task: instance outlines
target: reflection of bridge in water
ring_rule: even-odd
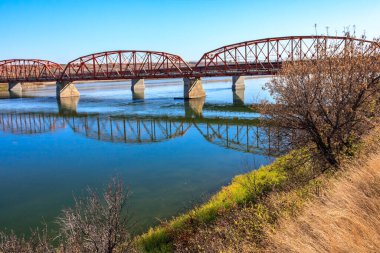
[[[61,119],[61,118],[53,116],[52,114],[36,113],[20,113],[22,114],[14,113],[4,114],[2,113],[0,117],[0,130],[4,132],[15,134],[21,134],[28,135],[44,133],[49,132],[53,132],[58,129],[66,128],[66,122]]]
[[[103,141],[126,143],[149,143],[160,142],[185,135],[191,126],[185,122],[177,121],[169,119],[163,120],[158,119],[140,118],[133,117],[133,118],[126,117],[120,118],[94,116],[96,117],[70,117],[67,121],[73,131],[80,134],[84,135],[89,138],[96,139]]]
[[[52,113],[0,113],[0,130],[4,132],[15,134],[40,134],[50,132],[69,127],[72,131],[85,137],[101,141],[118,143],[137,144],[161,142],[183,136],[192,128],[196,129],[208,142],[215,144],[219,146],[244,152],[275,155],[281,151],[281,141],[278,129],[261,126],[258,120],[253,119],[209,118],[193,118],[178,116],[145,116],[141,117],[131,116],[112,116],[90,115],[85,114],[67,115]]]

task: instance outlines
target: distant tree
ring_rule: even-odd
[[[122,183],[118,179],[113,179],[109,184],[104,194],[100,197],[93,189],[88,189],[88,195],[84,198],[76,198],[74,207],[62,211],[62,215],[58,218],[58,222],[60,229],[60,237],[65,248],[62,252],[73,253],[84,253],[89,252],[110,253],[114,252],[123,245],[127,249],[131,240],[127,229],[128,225],[126,210],[126,202],[128,197],[128,193],[124,188]]]
[[[293,147],[301,147],[305,146],[314,147],[317,155],[330,165],[338,166],[340,161],[340,155],[351,151],[356,141],[365,133],[376,124],[374,120],[379,116],[380,108],[379,94],[380,59],[379,45],[348,44],[338,55],[331,56],[327,53],[338,49],[339,45],[334,45],[317,59],[285,63],[278,75],[271,80],[266,86],[275,100],[275,105],[264,104],[263,114],[279,126],[289,129],[288,133],[293,133],[289,139]]]

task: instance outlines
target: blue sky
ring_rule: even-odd
[[[205,52],[224,45],[247,40],[278,36],[315,34],[314,24],[318,24],[318,33],[326,33],[326,26],[329,26],[330,35],[341,34],[344,26],[356,26],[356,31],[361,34],[365,30],[369,38],[380,37],[380,0],[374,0],[276,0],[155,0],[107,0],[43,0],[0,0],[0,20],[1,24],[0,59],[15,58],[39,58],[64,63],[83,55],[103,51],[119,49],[135,49],[165,51],[180,55],[186,60],[197,60]]]

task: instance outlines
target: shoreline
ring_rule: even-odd
[[[219,246],[223,244],[224,250],[231,250],[239,243],[243,235],[238,233],[242,231],[252,230],[248,240],[241,243],[246,243],[255,251],[266,250],[273,246],[269,245],[272,233],[278,228],[278,223],[282,223],[302,215],[305,207],[331,191],[329,187],[334,181],[347,177],[347,167],[351,168],[368,160],[367,154],[371,153],[370,157],[379,150],[380,139],[379,130],[375,129],[370,135],[366,136],[360,144],[360,148],[352,158],[345,161],[338,172],[329,170],[316,175],[311,164],[306,150],[296,150],[276,159],[273,163],[242,175],[235,176],[229,185],[223,187],[205,203],[156,227],[151,228],[145,233],[135,238],[136,247],[143,252],[193,252],[195,244],[200,252],[217,252]],[[230,238],[228,243],[220,238]],[[250,223],[245,219],[249,217]],[[328,190],[322,191],[323,187]]]

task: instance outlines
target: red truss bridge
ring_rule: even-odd
[[[201,77],[232,76],[233,89],[244,89],[244,76],[274,75],[280,70],[283,63],[308,60],[314,60],[326,55],[332,56],[340,54],[350,46],[359,46],[368,53],[380,53],[380,46],[378,42],[348,37],[326,36],[290,36],[247,41],[221,47],[204,54],[197,63],[188,63],[179,56],[165,52],[126,50],[101,52],[80,57],[65,64],[60,64],[45,60],[31,59],[14,59],[0,61],[0,83],[9,83],[9,90],[22,90],[22,83],[31,82],[35,83],[42,82],[57,82],[57,97],[61,98],[65,97],[80,96],[74,84],[75,81],[117,80],[132,79],[132,91],[137,92],[144,89],[144,79],[179,78],[184,78],[184,98],[193,98],[206,96],[201,81]]]

